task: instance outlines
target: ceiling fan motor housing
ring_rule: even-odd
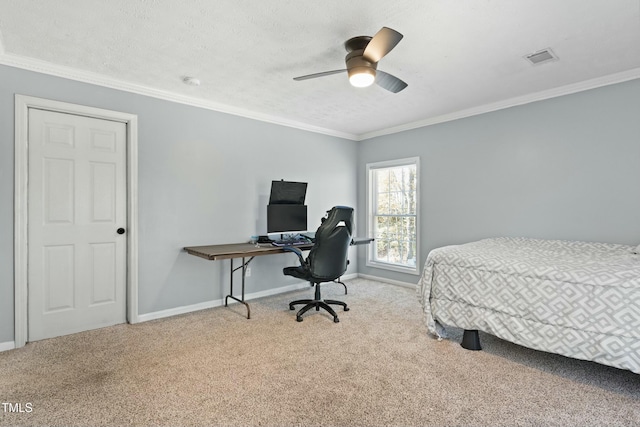
[[[344,45],[347,52],[351,52],[357,50],[364,50],[371,40],[373,38],[369,36],[357,36],[347,40]]]
[[[350,77],[354,74],[370,74],[375,76],[375,72],[377,68],[377,63],[371,62],[364,59],[362,55],[365,49],[359,49],[350,52],[346,55],[345,60],[349,76]]]
[[[373,37],[367,36],[358,36],[350,39],[345,42],[345,48],[348,53],[345,58],[346,65],[349,77],[350,79],[353,75],[360,74],[367,74],[372,75],[375,79],[377,63],[366,60],[363,56],[364,51]]]

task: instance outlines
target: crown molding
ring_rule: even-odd
[[[278,125],[289,127],[311,132],[357,141],[357,135],[311,125],[296,121],[222,104],[141,85],[120,80],[100,74],[81,70],[21,56],[3,53],[2,46],[0,39],[0,64],[81,82],[151,97],[238,116]]]
[[[640,78],[640,68],[635,68],[629,70],[559,87],[497,102],[483,105],[435,117],[409,123],[368,133],[358,135],[358,140],[362,141],[381,136],[392,134],[473,116],[530,103],[567,95],[584,91]]]
[[[0,64],[105,87],[220,112],[274,124],[355,141],[365,141],[376,137],[393,134],[508,108],[521,105],[571,94],[640,78],[640,67],[572,84],[458,111],[401,125],[361,134],[353,134],[334,130],[257,112],[161,90],[116,79],[100,74],[54,64],[26,57],[5,53],[0,34]]]

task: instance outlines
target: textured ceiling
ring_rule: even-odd
[[[359,0],[291,1],[227,0],[0,0],[0,63],[131,89],[211,108],[357,139],[426,123],[430,120],[536,99],[537,94],[561,93],[564,87],[579,88],[640,77],[640,0]],[[350,86],[345,73],[296,83],[292,77],[344,67],[344,41],[358,35],[373,35],[384,25],[405,35],[399,45],[379,63],[379,68],[404,80],[409,87],[395,95],[375,85],[361,90]],[[533,66],[523,56],[550,47],[560,60]],[[197,88],[182,83],[183,76],[194,76],[202,82]]]

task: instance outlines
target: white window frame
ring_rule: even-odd
[[[420,251],[420,160],[419,157],[408,158],[380,162],[370,163],[366,165],[367,206],[367,228],[368,236],[377,237],[374,235],[375,229],[375,223],[374,218],[376,202],[376,184],[373,178],[375,172],[381,169],[415,165],[416,169],[416,210],[415,214],[416,226],[416,262],[414,266],[404,265],[386,262],[375,259],[376,250],[377,246],[375,240],[371,245],[367,245],[367,266],[411,274],[419,275]]]

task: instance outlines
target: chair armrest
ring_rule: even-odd
[[[291,252],[295,253],[298,257],[301,266],[305,266],[307,264],[306,263],[302,255],[302,253],[300,249],[295,247],[289,246],[285,246],[281,249],[286,252]]]
[[[354,246],[355,245],[361,245],[368,244],[374,241],[376,239],[372,238],[358,238],[356,237],[352,239],[350,245]]]

